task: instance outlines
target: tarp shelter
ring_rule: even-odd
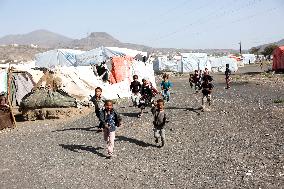
[[[180,67],[181,65],[181,60],[177,60],[173,59],[172,60],[168,60],[167,56],[160,56],[156,58],[153,62],[153,69],[156,71],[169,71],[178,72],[182,69]]]
[[[114,47],[106,47],[106,48],[111,50],[114,51],[119,52],[126,55],[127,56],[133,57],[134,59],[137,55],[141,54],[140,55],[148,57],[147,56],[147,52],[140,51],[126,48]]]
[[[42,53],[36,54],[36,59],[35,66],[37,67],[54,68],[58,66],[76,66],[76,55],[82,54],[83,52],[84,51],[69,49],[54,49],[56,50],[52,50]]]
[[[281,47],[277,47],[273,52],[273,60],[272,69],[275,71],[284,71],[284,46],[279,46]]]
[[[131,64],[133,60],[133,58],[132,57],[128,57],[124,56],[126,57],[113,57],[112,60],[112,65],[111,76],[111,80],[110,78],[111,83],[118,83],[122,81],[126,80],[130,82],[132,78],[131,77]]]
[[[11,104],[12,106],[19,105],[20,105],[22,98],[31,91],[36,84],[33,79],[31,74],[27,72],[12,72],[10,82],[11,82],[10,87],[10,98]]]
[[[251,64],[255,63],[256,59],[256,56],[253,54],[242,54],[242,62],[245,64]]]
[[[108,60],[113,57],[122,56],[126,55],[123,53],[108,49],[108,48],[103,47],[99,47],[99,48],[94,49],[78,55],[76,55],[76,62],[77,60],[76,66],[86,66],[100,63]]]
[[[7,77],[7,70],[5,69],[0,69],[0,93],[3,92],[7,93],[7,82],[8,84]]]
[[[236,72],[238,69],[238,64],[236,59],[230,58],[226,56],[222,56],[224,57],[209,57],[208,61],[210,62],[212,71],[215,72],[225,72],[226,68],[226,64],[229,64],[229,68],[232,72]]]
[[[192,72],[195,70],[203,70],[206,68],[209,70],[211,70],[211,66],[206,53],[181,53],[182,57],[181,63],[181,67],[180,72]]]

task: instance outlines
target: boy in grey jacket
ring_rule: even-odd
[[[167,120],[167,118],[166,114],[164,110],[164,102],[162,99],[158,99],[157,102],[152,105],[152,107],[151,111],[154,117],[153,126],[154,124],[154,132],[155,142],[157,143],[159,142],[159,138],[161,138],[162,145],[161,146],[162,148],[165,144],[165,131],[164,127]]]

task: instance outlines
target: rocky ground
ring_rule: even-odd
[[[284,98],[283,75],[275,76],[280,78],[277,82],[269,82],[274,76],[260,80],[256,79],[260,74],[252,73],[262,71],[255,67],[241,68],[238,74],[233,76],[234,80],[231,89],[225,91],[224,76],[219,74],[214,74],[214,83],[213,106],[209,112],[200,112],[201,94],[194,94],[187,81],[187,76],[175,77],[170,78],[174,84],[171,101],[166,104],[166,110],[170,120],[166,128],[167,145],[160,149],[154,142],[152,127],[152,117],[149,111],[140,119],[136,118],[137,109],[129,107],[130,103],[126,101],[122,101],[115,105],[117,109],[122,115],[123,121],[123,127],[118,130],[115,143],[115,158],[107,159],[105,147],[101,133],[96,130],[97,119],[93,113],[67,120],[41,121],[19,123],[16,129],[4,131],[0,135],[0,188],[284,188],[284,103],[280,100]]]

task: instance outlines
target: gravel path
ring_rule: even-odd
[[[166,104],[166,110],[170,117],[170,121],[166,128],[167,145],[159,149],[154,142],[152,130],[152,117],[150,113],[145,113],[141,119],[136,118],[137,109],[129,106],[129,102],[123,102],[117,105],[117,109],[123,116],[123,127],[117,131],[115,146],[116,157],[112,159],[105,159],[106,152],[101,133],[95,128],[97,120],[93,113],[82,118],[66,123],[60,121],[38,122],[27,125],[22,125],[15,129],[0,134],[0,188],[172,188],[284,188],[284,109],[283,104],[276,104],[272,101],[284,97],[284,91],[283,87],[260,85],[248,82],[238,82],[229,90],[224,89],[223,76],[216,75],[212,110],[208,112],[199,112],[201,94],[194,94],[188,85],[186,77],[172,78],[174,89],[171,101]]]

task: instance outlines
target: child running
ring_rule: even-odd
[[[103,131],[104,135],[104,139],[107,143],[107,152],[110,159],[113,155],[114,145],[115,134],[116,128],[117,127],[121,126],[121,118],[119,114],[113,109],[113,102],[110,100],[106,100],[104,105],[105,107],[104,109],[100,111],[100,119],[101,125],[103,125],[104,126]]]
[[[229,89],[230,87],[230,83],[231,77],[230,79],[231,71],[229,68],[229,64],[226,64],[225,77],[226,84],[226,88],[224,89]]]
[[[139,118],[143,115],[143,111],[146,107],[150,105],[152,98],[154,95],[152,90],[153,90],[150,84],[146,78],[142,80],[143,83],[141,89],[141,97],[139,102],[138,109],[139,107],[141,111],[138,115],[138,119]]]
[[[164,110],[164,102],[162,99],[158,99],[157,102],[152,105],[151,111],[154,117],[153,126],[154,124],[154,132],[155,142],[158,143],[159,143],[159,138],[161,138],[162,145],[161,146],[161,147],[165,146],[165,129],[164,129],[167,119],[166,114]]]
[[[200,88],[200,80],[198,70],[195,70],[195,72],[193,76],[194,86],[195,92],[198,93],[198,89]]]
[[[172,83],[167,79],[169,79],[169,75],[168,74],[164,74],[163,77],[163,81],[161,83],[161,87],[163,99],[167,101],[167,103],[170,99],[170,90],[172,86]]]
[[[102,93],[102,88],[98,87],[95,90],[95,95],[89,100],[92,101],[95,107],[95,113],[98,118],[99,118],[100,115],[100,111],[104,108],[104,106],[106,99],[101,95]],[[103,129],[103,125],[99,124],[98,128],[102,131]]]
[[[202,102],[202,111],[205,111],[205,105],[204,100],[206,97],[209,107],[211,106],[212,100],[211,96],[213,87],[214,87],[210,80],[206,78],[202,84],[200,89],[202,89],[202,95],[203,93]],[[209,108],[208,110],[210,110]]]
[[[134,107],[138,106],[140,97],[141,97],[140,93],[141,89],[141,85],[139,81],[138,80],[138,76],[136,75],[133,76],[133,81],[131,82],[130,89],[132,93],[131,100],[132,98],[132,102]]]

